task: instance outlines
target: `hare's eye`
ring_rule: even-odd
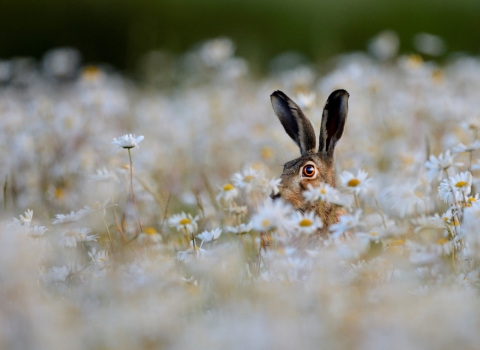
[[[315,172],[315,167],[312,165],[305,165],[302,172],[304,176],[309,177],[310,177],[314,176]]]

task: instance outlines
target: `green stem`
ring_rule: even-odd
[[[135,193],[134,194],[133,181],[133,163],[131,153],[131,149],[129,148],[127,148],[129,156],[130,164],[130,181],[132,197],[136,214],[138,222],[139,228],[140,228],[140,232],[143,232],[143,227],[140,220],[137,207]]]

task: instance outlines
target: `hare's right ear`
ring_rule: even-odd
[[[322,121],[319,139],[319,149],[318,153],[329,158],[333,158],[334,149],[338,141],[341,137],[343,133],[348,112],[348,101],[349,95],[346,90],[336,90],[330,94],[325,104],[322,117]]]
[[[287,133],[299,147],[302,156],[311,153],[315,153],[316,141],[315,133],[311,123],[307,117],[303,113],[299,106],[281,91],[276,91],[270,95],[273,109]]]

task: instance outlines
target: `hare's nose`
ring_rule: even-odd
[[[273,199],[271,200],[275,200],[281,197],[281,194],[279,193],[275,194],[276,195],[272,194],[270,197]]]

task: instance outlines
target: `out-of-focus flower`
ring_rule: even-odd
[[[427,180],[430,182],[436,179],[439,181],[444,171],[453,166],[461,166],[463,163],[453,163],[455,155],[451,155],[450,149],[443,154],[439,154],[438,158],[430,154],[429,160],[425,162],[425,166],[427,169]]]
[[[260,171],[253,168],[249,168],[239,173],[235,173],[232,177],[232,181],[237,188],[243,189],[248,193],[252,191],[255,186],[259,185],[263,177],[263,173]]]
[[[58,244],[59,247],[76,247],[78,242],[86,242],[95,241],[100,237],[97,235],[89,235],[91,229],[85,228],[81,228],[79,229],[69,229],[62,232],[62,236]]]
[[[194,233],[197,229],[197,226],[198,216],[193,217],[191,216],[193,215],[182,212],[181,214],[176,214],[169,218],[168,222],[171,227],[176,227],[177,231],[180,231],[185,230],[190,234]]]
[[[93,250],[93,251],[88,253],[91,259],[93,264],[101,268],[106,267],[109,262],[108,251],[106,250],[98,251]]]
[[[445,222],[442,217],[441,217],[437,214],[433,215],[435,216],[427,216],[423,215],[416,219],[412,221],[415,226],[414,233],[418,233],[423,230],[440,229],[444,229],[445,227]]]
[[[110,143],[113,144],[120,146],[118,147],[121,148],[130,149],[135,147],[139,148],[138,143],[142,142],[144,138],[144,136],[142,135],[137,137],[136,138],[134,134],[126,134],[118,138],[114,138],[114,140]]]
[[[268,198],[265,202],[259,209],[257,214],[253,216],[251,224],[254,229],[258,231],[267,231],[271,230],[275,228],[283,229],[288,231],[291,227],[291,221],[289,218],[292,211],[292,206],[279,199],[273,201]]]
[[[371,54],[377,58],[381,60],[385,60],[396,56],[399,48],[400,42],[397,34],[394,31],[389,30],[379,33],[376,37],[372,38],[368,45],[368,49]]]
[[[191,241],[190,244],[190,249],[184,250],[186,251],[181,251],[177,252],[177,259],[186,263],[189,263],[193,261],[195,257],[200,258],[202,258],[208,255],[207,251],[197,246],[193,247],[193,243]]]
[[[87,206],[84,207],[84,208],[76,212],[71,210],[70,214],[59,214],[55,215],[55,219],[52,220],[52,224],[54,225],[66,223],[74,222],[79,220],[86,215],[92,212],[92,209]]]
[[[107,182],[111,181],[113,182],[117,182],[119,181],[117,176],[114,172],[110,172],[104,168],[102,169],[98,169],[94,175],[90,175],[90,179],[94,181],[101,182]]]
[[[309,213],[303,214],[299,212],[294,212],[292,219],[292,226],[294,230],[300,233],[311,234],[315,232],[323,226],[321,219],[317,216],[316,216],[314,211],[310,211]]]
[[[463,172],[452,177],[442,180],[438,188],[438,197],[447,203],[452,204],[456,200],[462,200],[471,193],[472,180],[472,176],[470,172]]]
[[[307,93],[303,93],[301,92],[297,94],[297,98],[298,104],[301,108],[306,108],[304,109],[312,108],[315,106],[316,94],[313,92]]]
[[[152,243],[156,244],[162,242],[162,236],[152,227],[147,227],[143,229],[143,231],[139,234],[138,238],[139,242],[144,243]]]
[[[472,152],[477,150],[480,149],[480,141],[476,140],[471,144],[466,146],[462,144],[460,144],[452,149],[453,152],[456,153]]]
[[[357,194],[367,189],[371,179],[367,179],[368,173],[360,169],[355,175],[347,171],[342,172],[340,175],[340,181],[342,186],[351,191]]]
[[[243,223],[237,226],[226,226],[225,230],[226,229],[229,232],[236,234],[245,234],[250,232],[253,228],[251,224],[250,223],[246,224]]]
[[[226,209],[224,210],[228,211],[229,215],[245,215],[248,213],[248,209],[247,206],[243,206],[231,205]]]
[[[217,201],[224,200],[227,202],[229,202],[238,196],[238,190],[233,185],[228,183],[223,186],[220,190],[220,191],[216,197]]]
[[[343,234],[350,230],[355,229],[360,223],[361,210],[357,210],[354,214],[340,216],[338,222],[330,226],[331,235],[334,239],[338,238]]]
[[[25,227],[29,227],[33,218],[33,211],[29,209],[25,212],[25,216],[22,215],[21,214],[19,219],[13,218],[14,222],[19,225],[21,225]]]
[[[219,238],[222,232],[222,230],[218,228],[215,229],[210,231],[205,231],[200,234],[199,233],[196,237],[202,240],[202,243],[206,243],[210,242]]]
[[[421,53],[433,56],[438,56],[442,55],[445,51],[445,44],[442,38],[438,36],[426,33],[418,33],[414,38],[413,42],[416,49]]]
[[[235,49],[235,45],[230,39],[226,38],[218,38],[206,42],[201,49],[200,52],[201,57],[205,63],[210,66],[214,66],[224,62],[228,59],[233,56]]]
[[[281,179],[279,179],[273,178],[272,180],[268,181],[266,179],[262,179],[261,181],[262,193],[268,195],[272,194],[275,195],[279,193],[279,187],[281,183]]]

